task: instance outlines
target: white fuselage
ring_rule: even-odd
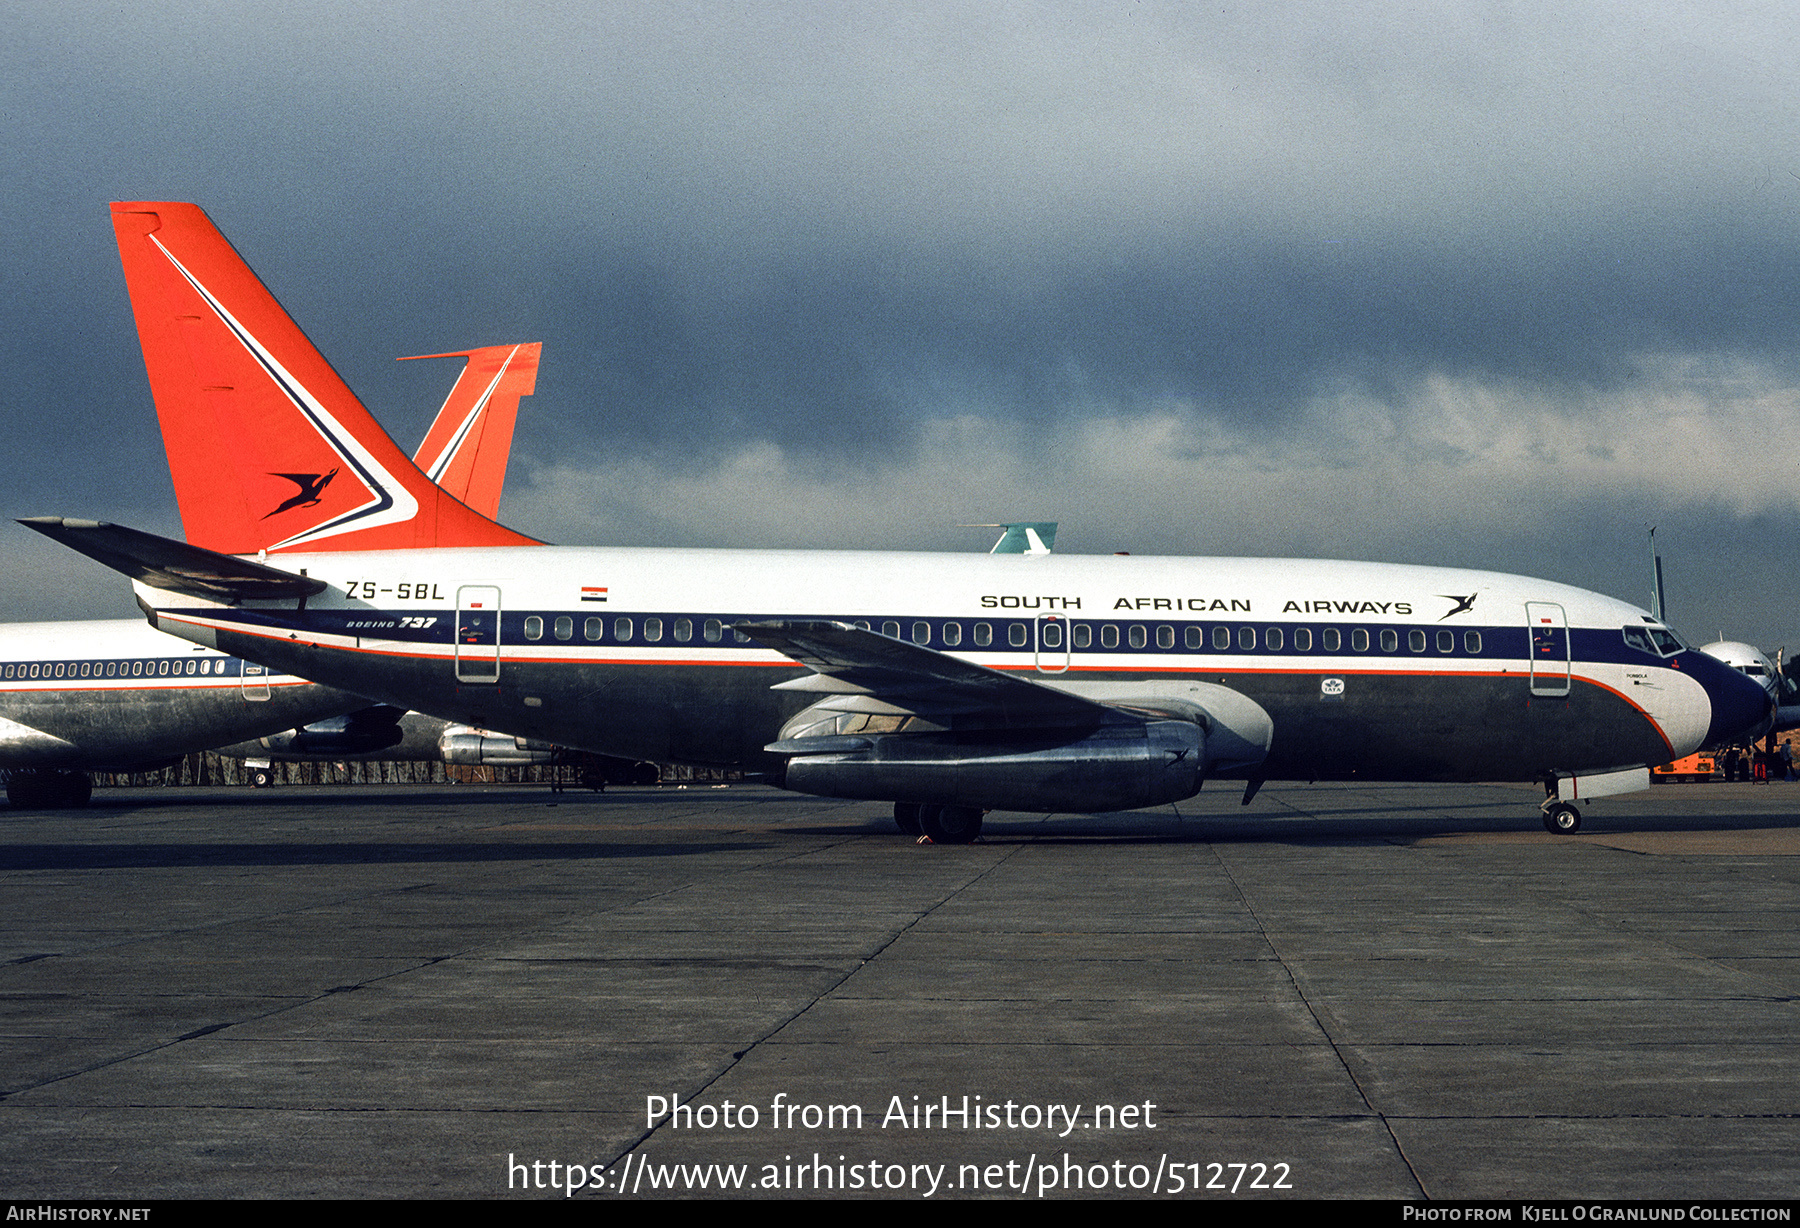
[[[1562,584],[1497,573],[1369,563],[1287,560],[534,547],[270,555],[269,563],[327,582],[328,590],[303,602],[216,603],[138,586],[165,631],[432,714],[613,755],[747,765],[807,698],[768,689],[806,671],[730,629],[735,623],[782,618],[842,620],[1051,685],[1104,682],[1111,692],[1190,678],[1227,685],[1252,697],[1275,717],[1270,776],[1398,778],[1525,778],[1664,762],[1700,746],[1718,722],[1761,717],[1736,691],[1722,713],[1717,678],[1658,626],[1663,646],[1634,647],[1624,629],[1653,626],[1641,609]]]

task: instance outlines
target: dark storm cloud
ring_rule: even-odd
[[[884,262],[845,252],[827,268],[775,265],[754,300],[683,301],[658,271],[611,262],[604,277],[565,287],[584,328],[554,339],[552,365],[565,365],[606,421],[609,437],[637,448],[713,449],[764,436],[801,451],[883,453],[919,414],[960,410],[956,398],[977,397],[986,412],[1043,425],[1086,410],[1094,398],[1121,405],[1180,397],[1236,423],[1285,430],[1314,397],[1350,386],[1402,398],[1428,375],[1534,381],[1550,389],[1612,389],[1641,379],[1645,356],[1718,351],[1792,371],[1800,312],[1800,251],[1788,236],[1735,238],[1721,225],[1714,243],[1664,251],[1653,265],[1628,244],[1575,236],[1556,258],[1528,268],[1475,252],[1455,261],[1375,243],[1347,250],[1272,245],[1253,236],[1218,240],[1211,250],[1034,280],[1028,291],[950,266],[924,287],[883,277]],[[671,435],[669,421],[678,409],[683,428]]]

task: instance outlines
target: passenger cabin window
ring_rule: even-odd
[[[1394,629],[1388,628],[1380,631],[1380,638],[1381,652],[1392,653],[1398,651],[1398,634]]]
[[[1072,634],[1073,648],[1082,650],[1090,649],[1092,641],[1092,629],[1090,625],[1085,623],[1079,623],[1074,626]]]
[[[554,623],[554,633],[556,640],[567,641],[573,637],[573,619],[569,616],[558,616]]]
[[[719,642],[722,637],[722,622],[718,619],[706,619],[703,625],[703,636],[706,641],[712,643]]]
[[[530,641],[536,641],[542,638],[544,628],[543,619],[539,616],[532,615],[526,618],[524,624],[524,634],[526,639]]]
[[[896,639],[900,639],[900,625],[898,621],[889,620],[882,623],[882,634],[890,638]]]
[[[1057,621],[1046,621],[1040,624],[1040,647],[1051,649],[1061,649],[1063,642],[1063,625]]]
[[[1016,648],[1023,647],[1027,644],[1029,636],[1027,626],[1023,623],[1015,622],[1009,624],[1008,639],[1011,646]]]
[[[1427,637],[1423,630],[1415,629],[1408,632],[1408,642],[1410,651],[1417,653],[1425,653],[1427,646]]]
[[[1482,651],[1482,637],[1479,631],[1472,630],[1465,632],[1464,639],[1465,651],[1471,655],[1479,655]]]
[[[693,625],[692,620],[688,618],[679,618],[673,622],[673,637],[677,642],[686,643],[692,639]]]
[[[1312,631],[1307,628],[1296,628],[1293,633],[1294,645],[1295,650],[1301,652],[1310,652],[1312,647]]]
[[[1162,649],[1170,649],[1174,647],[1175,639],[1175,634],[1173,626],[1163,625],[1157,628],[1157,646]]]
[[[929,623],[922,621],[914,621],[911,630],[913,643],[920,645],[929,645],[931,638],[931,629]]]
[[[1128,636],[1130,647],[1137,649],[1145,648],[1147,641],[1146,628],[1140,624],[1133,624],[1128,629]]]
[[[627,617],[619,617],[615,619],[614,638],[620,642],[629,642],[632,638],[634,629],[633,620]]]
[[[1116,648],[1119,642],[1119,635],[1117,626],[1113,624],[1106,624],[1101,627],[1101,644],[1103,648],[1109,649]]]
[[[1229,628],[1222,626],[1214,626],[1212,634],[1212,645],[1215,650],[1223,651],[1230,649],[1231,635]]]
[[[596,616],[585,618],[583,626],[585,640],[597,642],[602,639],[604,622],[602,618]]]
[[[1264,634],[1266,648],[1272,652],[1281,651],[1284,644],[1284,633],[1282,628],[1272,627],[1266,630]]]
[[[1247,651],[1254,650],[1256,643],[1256,630],[1252,627],[1246,626],[1240,628],[1238,634],[1238,643],[1240,648]]]
[[[1321,633],[1321,644],[1324,651],[1331,652],[1338,652],[1341,647],[1341,636],[1338,628],[1325,628]]]
[[[1203,643],[1203,636],[1201,628],[1196,625],[1189,625],[1185,628],[1184,637],[1185,647],[1190,650],[1197,650],[1201,648]]]
[[[978,622],[974,627],[973,639],[976,647],[987,647],[991,645],[993,636],[991,624],[984,622]]]
[[[663,636],[663,620],[655,617],[649,617],[644,620],[644,639],[649,642],[660,642]]]
[[[1453,653],[1455,646],[1455,633],[1446,629],[1440,629],[1436,635],[1436,647],[1438,652],[1444,654]]]
[[[1370,638],[1367,629],[1357,628],[1352,630],[1351,639],[1351,646],[1353,651],[1364,652],[1368,650],[1370,643]]]

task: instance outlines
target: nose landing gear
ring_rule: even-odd
[[[1553,794],[1541,806],[1545,829],[1552,834],[1561,835],[1572,834],[1580,830],[1581,823],[1581,814],[1576,807],[1566,802],[1557,801]]]

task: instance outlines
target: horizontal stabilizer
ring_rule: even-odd
[[[229,602],[257,599],[294,599],[318,594],[328,587],[325,582],[107,522],[58,517],[23,518],[18,522],[151,587]]]

